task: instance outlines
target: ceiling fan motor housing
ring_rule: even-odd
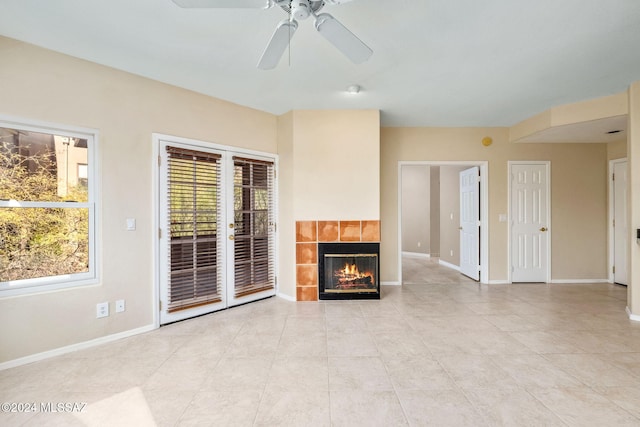
[[[308,0],[295,0],[291,2],[291,18],[293,19],[302,20],[306,19],[310,16],[311,12],[309,2]]]
[[[311,15],[314,15],[322,9],[325,4],[325,0],[270,0],[272,5],[278,5],[288,14],[290,14],[290,19],[303,20],[307,18]]]

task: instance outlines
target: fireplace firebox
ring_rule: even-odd
[[[348,243],[318,243],[319,300],[353,299],[380,299],[379,270],[379,243],[360,242]]]

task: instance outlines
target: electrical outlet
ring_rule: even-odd
[[[108,302],[104,302],[102,303],[98,303],[96,306],[96,317],[99,318],[108,317],[109,315],[109,304]]]
[[[119,300],[116,300],[115,305],[115,309],[116,313],[124,312],[125,310],[125,300],[123,299]]]
[[[453,250],[450,250],[450,256],[453,256],[454,254]]]

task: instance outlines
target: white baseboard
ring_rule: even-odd
[[[136,335],[154,330],[156,326],[152,324],[138,328],[110,335],[105,336],[71,345],[23,357],[5,362],[0,363],[0,371],[57,356],[111,342]]]
[[[278,297],[286,300],[289,301],[295,302],[296,300],[296,298],[289,295],[283,293],[277,292],[276,295]]]
[[[431,258],[431,256],[432,255],[423,253],[407,252],[403,251],[402,254],[403,257],[413,258],[426,259]]]
[[[402,284],[398,281],[382,281],[381,284],[381,286],[399,286]]]
[[[548,283],[551,284],[583,284],[604,283],[611,283],[606,279],[580,279],[570,280],[561,279],[557,280],[553,280]],[[487,284],[512,284],[516,286],[520,283],[513,283],[507,280],[490,280]],[[541,284],[546,284],[543,282],[538,282]],[[522,283],[527,283],[526,281]]]
[[[548,283],[557,284],[583,284],[604,283],[611,283],[606,279],[553,279]]]
[[[458,271],[460,271],[460,267],[456,265],[450,263],[441,259],[439,260],[439,264],[451,269]]]
[[[627,307],[626,306],[626,311],[628,315],[630,320],[635,321],[636,321],[640,322],[640,315],[636,315],[632,314],[629,308]]]

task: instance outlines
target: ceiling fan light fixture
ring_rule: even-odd
[[[323,13],[316,16],[315,26],[316,30],[347,57],[354,63],[359,64],[364,62],[369,59],[373,51],[348,29],[331,15],[326,13]]]

